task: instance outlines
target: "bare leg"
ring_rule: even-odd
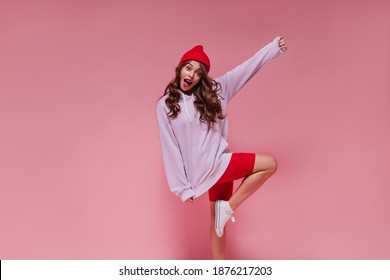
[[[256,156],[254,168],[253,173],[247,176],[242,182],[238,189],[234,193],[228,202],[232,210],[236,210],[241,204],[261,187],[267,179],[273,175],[276,172],[277,166],[275,159],[270,156],[257,154]],[[226,241],[226,227],[224,233],[222,237],[218,237],[216,234],[214,220],[215,222],[215,202],[210,202],[210,212],[211,218],[210,235],[211,247],[212,255],[213,259],[224,259],[225,255]]]
[[[246,177],[242,182],[239,188],[235,191],[233,195],[229,201],[230,207],[235,210],[248,198],[262,186],[266,180],[270,177],[276,172],[277,166],[275,159],[270,156],[258,154],[256,156],[254,169],[252,174]]]
[[[215,260],[223,260],[225,257],[226,237],[226,228],[223,237],[218,237],[216,234],[214,220],[215,222],[215,202],[211,201],[210,202],[210,213],[211,217],[210,234],[210,240],[211,246],[212,258]]]

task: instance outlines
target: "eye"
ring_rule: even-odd
[[[200,72],[196,72],[197,77],[201,77],[202,75]]]
[[[190,66],[186,66],[186,70],[189,71],[191,70],[191,67]]]

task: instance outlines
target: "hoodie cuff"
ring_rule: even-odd
[[[182,192],[184,193],[181,193],[180,197],[182,201],[183,202],[184,202],[189,198],[195,195],[194,191],[192,189],[188,189],[184,191]]]

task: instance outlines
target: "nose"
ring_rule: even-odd
[[[194,71],[190,71],[188,74],[190,78],[191,77],[192,78],[194,74]]]

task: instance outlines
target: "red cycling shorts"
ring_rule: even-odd
[[[210,201],[225,200],[229,200],[233,193],[233,181],[239,179],[243,178],[253,173],[256,155],[257,154],[251,153],[233,153],[230,161],[228,166],[226,170],[219,180],[210,188],[208,192]]]

